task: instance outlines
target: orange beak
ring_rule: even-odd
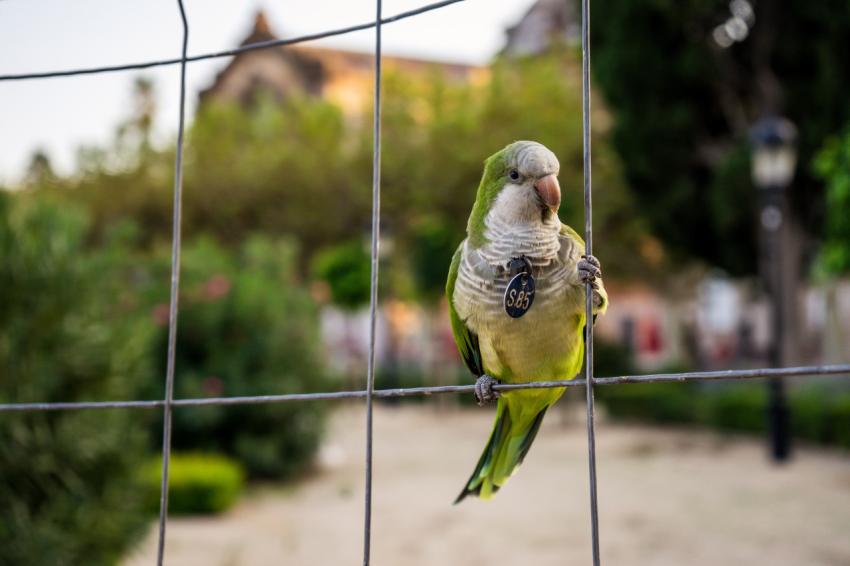
[[[557,178],[554,174],[549,174],[539,179],[534,183],[534,187],[544,205],[550,209],[555,214],[559,207],[561,199],[561,193],[559,184]]]

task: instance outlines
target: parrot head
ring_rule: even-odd
[[[468,225],[468,235],[474,246],[482,245],[486,240],[485,234],[487,219],[491,214],[498,214],[501,221],[513,224],[528,224],[544,222],[557,215],[561,197],[560,187],[557,178],[559,163],[554,153],[540,143],[529,141],[517,141],[504,148],[487,159]]]

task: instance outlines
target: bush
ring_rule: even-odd
[[[829,441],[850,451],[850,395],[844,395],[843,398],[833,400],[830,411],[829,419],[831,434],[827,437]]]
[[[652,384],[632,384],[597,388],[598,398],[606,407],[610,415],[617,418],[634,419],[666,424],[695,422],[698,418],[697,392],[691,384],[667,383],[656,383]]]
[[[736,385],[715,387],[713,391],[706,391],[701,399],[704,404],[704,413],[697,415],[697,420],[721,431],[736,432],[762,432],[766,429],[767,411],[767,403],[766,386],[762,384],[734,384]]]
[[[312,269],[314,276],[328,285],[332,302],[340,307],[348,309],[354,309],[369,302],[370,298],[371,264],[370,254],[361,241],[353,241],[324,249],[314,257]]]
[[[309,392],[325,389],[325,370],[321,359],[316,307],[306,290],[299,285],[294,272],[295,252],[293,245],[253,237],[236,252],[228,252],[210,240],[201,239],[187,245],[184,250],[175,373],[175,397],[242,396]],[[176,449],[226,454],[242,463],[252,478],[288,479],[307,467],[318,447],[323,423],[321,405],[314,403],[286,403],[245,406],[224,406],[185,408],[175,411],[173,444]],[[154,344],[155,359],[161,361],[159,370],[145,397],[161,397],[167,347],[167,287],[157,287],[152,314],[159,327]],[[162,257],[155,280],[167,283],[168,261]],[[152,422],[151,433],[155,440],[162,434],[159,419]]]
[[[132,398],[131,384],[140,381],[146,369],[144,351],[147,338],[142,329],[125,316],[126,293],[119,292],[109,266],[118,250],[113,248],[94,254],[84,249],[83,241],[87,223],[85,216],[72,208],[0,193],[0,336],[0,402],[71,401]],[[147,521],[133,473],[147,450],[137,414],[126,411],[63,411],[0,414],[0,546],[3,564],[97,565],[115,563],[129,544],[141,534]]]
[[[242,491],[244,483],[244,470],[239,464],[228,458],[212,454],[171,454],[169,466],[169,492],[168,509],[170,514],[213,514],[220,513],[230,508]],[[141,480],[144,487],[147,508],[152,512],[158,512],[160,501],[162,460],[159,458],[148,462],[142,469]]]
[[[745,383],[741,384],[652,383],[597,388],[598,398],[613,418],[663,424],[696,424],[727,432],[764,433],[767,427],[768,398],[765,384]],[[808,388],[801,390],[792,390],[788,398],[792,433],[794,437],[818,444],[850,448],[850,393],[831,391],[819,388]]]
[[[845,392],[841,393],[822,389],[810,389],[793,398],[791,419],[792,429],[796,436],[820,444],[839,446],[850,450],[850,393]]]
[[[636,369],[634,365],[633,355],[630,349],[622,344],[598,338],[594,338],[594,373],[596,377],[609,377],[626,375],[630,375],[636,373]],[[582,368],[582,376],[584,373],[584,368]]]

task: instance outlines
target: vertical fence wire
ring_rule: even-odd
[[[598,522],[596,458],[594,423],[593,364],[593,289],[589,281],[586,285],[586,301],[585,352],[587,424],[589,481],[592,555],[593,566],[600,566]],[[589,256],[592,252],[592,205],[591,192],[592,188],[590,94],[589,74],[590,58],[589,31],[589,0],[582,0],[581,18],[582,68],[582,107],[584,198],[585,230],[585,254]]]
[[[162,469],[161,484],[159,526],[157,557],[157,566],[163,566],[168,507],[168,486],[171,449],[171,437],[175,364],[180,268],[181,236],[181,217],[183,170],[182,166],[184,129],[185,104],[186,63],[189,28],[184,6],[182,0],[177,0],[183,31],[182,49],[181,53],[179,119],[175,164],[173,198],[173,211],[170,300],[169,315],[167,362],[165,396],[163,415]]]
[[[369,350],[367,373],[366,406],[367,411],[366,428],[364,528],[363,566],[368,566],[370,562],[371,538],[373,420],[373,399],[375,367],[376,320],[377,314],[379,264],[380,214],[381,120],[381,79],[382,73],[381,33],[382,1],[376,0],[375,43],[374,107],[373,112],[373,172],[372,195],[371,241],[370,321]]]

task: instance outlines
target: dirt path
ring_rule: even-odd
[[[597,428],[603,564],[614,566],[697,566],[701,565],[850,566],[850,456],[814,450],[798,450],[793,464],[779,469],[768,464],[761,443],[745,439],[723,439],[711,434],[609,425],[603,421]],[[457,507],[450,504],[472,469],[489,432],[493,409],[436,413],[431,406],[377,407],[375,415],[375,450],[372,564],[379,566],[488,566],[589,564],[587,470],[584,425],[578,412],[566,428],[561,427],[561,415],[550,413],[523,468],[492,502],[467,501]],[[230,512],[218,518],[172,519],[169,523],[166,563],[177,566],[356,565],[362,561],[363,410],[351,406],[341,408],[334,416],[322,455],[322,471],[293,489],[255,489]],[[123,566],[150,566],[155,558],[155,532],[126,562]]]

